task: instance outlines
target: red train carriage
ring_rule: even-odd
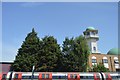
[[[39,78],[38,76],[39,80],[52,80],[52,73],[47,72],[41,73],[43,72],[39,73]]]
[[[3,72],[1,73],[0,74],[0,80],[6,80],[7,78],[8,73],[4,72]]]
[[[79,73],[68,73],[67,76],[68,76],[68,80],[80,80],[80,76]]]
[[[0,73],[0,80],[31,80],[33,77],[33,80],[103,80],[101,79],[108,80],[118,80],[120,77],[120,75],[117,73],[85,73],[79,72],[81,73],[76,72],[78,73],[74,72],[67,72],[69,73],[61,72],[34,72],[34,74],[32,77],[32,72],[10,72],[6,73]]]

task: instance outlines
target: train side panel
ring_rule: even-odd
[[[94,74],[92,73],[82,73],[78,74],[80,75],[80,80],[94,80]]]
[[[52,80],[52,73],[46,72],[42,72],[44,73],[39,73],[39,80]]]
[[[21,80],[22,78],[22,73],[21,72],[19,73],[15,73],[13,79],[14,80]]]
[[[68,73],[68,80],[80,80],[80,75],[77,73]]]
[[[0,73],[0,80],[2,79],[2,73]]]

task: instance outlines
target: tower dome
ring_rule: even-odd
[[[93,27],[89,27],[85,30],[95,30],[95,28]]]
[[[112,50],[111,48],[107,54],[110,55],[120,55],[120,50],[117,48],[112,48]]]

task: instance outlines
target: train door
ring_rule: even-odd
[[[22,78],[22,73],[15,73],[14,76],[13,80],[21,80]]]
[[[94,80],[102,80],[102,78],[101,78],[99,73],[94,73]]]
[[[110,74],[108,73],[109,74],[105,74],[106,78],[106,80],[112,80]]]
[[[73,73],[68,73],[68,80],[80,80],[80,78],[79,74]]]
[[[52,73],[39,73],[39,80],[52,80]]]
[[[0,80],[2,80],[2,73],[0,73]]]
[[[6,80],[7,78],[7,73],[1,73],[0,76],[1,77],[0,80]]]

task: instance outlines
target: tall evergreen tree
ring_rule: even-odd
[[[37,56],[36,56],[38,52],[39,48],[40,41],[38,37],[37,38],[37,34],[34,29],[33,27],[32,32],[29,33],[25,39],[26,40],[22,42],[24,43],[20,46],[22,47],[18,49],[18,53],[15,60],[13,66],[12,64],[12,69],[15,71],[32,71],[32,66],[37,64],[38,62],[37,63],[38,59],[37,61]]]
[[[32,71],[32,66],[35,65],[35,71],[46,71],[44,72],[64,71],[68,72],[69,71],[82,71],[86,70],[87,63],[89,54],[89,52],[86,40],[85,39],[83,36],[81,36],[74,38],[68,39],[70,38],[65,38],[65,41],[63,41],[63,45],[62,52],[61,51],[60,46],[61,45],[57,44],[57,40],[52,36],[46,36],[41,40],[37,37],[37,33],[35,31],[33,27],[32,32],[29,33],[23,42],[21,46],[22,47],[18,49],[18,53],[15,60],[13,66],[12,64],[12,69],[15,71]]]
[[[75,62],[74,59],[76,59],[72,57],[74,57],[74,51],[73,53],[74,45],[73,47],[74,43],[74,39],[72,38],[70,39],[66,37],[65,40],[64,42],[63,40],[63,44],[62,53],[64,54],[63,61],[64,65],[62,66],[65,68],[63,68],[65,72],[71,71],[69,72],[74,71],[74,68],[73,67]]]
[[[56,71],[60,71],[58,69],[58,65],[60,61],[59,61],[61,56],[61,52],[60,47],[57,43],[57,40],[52,36],[45,36],[42,40],[42,47],[40,51],[39,49],[39,55],[37,56],[41,56],[39,58],[39,62],[40,62],[38,67],[39,67],[37,71],[47,71],[45,72],[49,71],[47,72]]]
[[[68,39],[67,37],[63,43],[63,48],[62,52],[63,52],[65,57],[64,58],[64,64],[66,65],[64,65],[66,69],[64,70],[67,71],[86,71],[87,67],[87,63],[89,54],[89,50],[86,40],[83,36],[79,36],[79,37]]]
[[[87,64],[88,66],[87,62],[88,63],[89,52],[90,54],[89,48],[87,44],[87,42],[84,36],[81,35],[81,36],[76,37],[74,41],[75,43],[74,48],[74,52],[76,56],[78,59],[77,58],[78,66],[77,64],[78,70],[83,72],[87,70]]]

